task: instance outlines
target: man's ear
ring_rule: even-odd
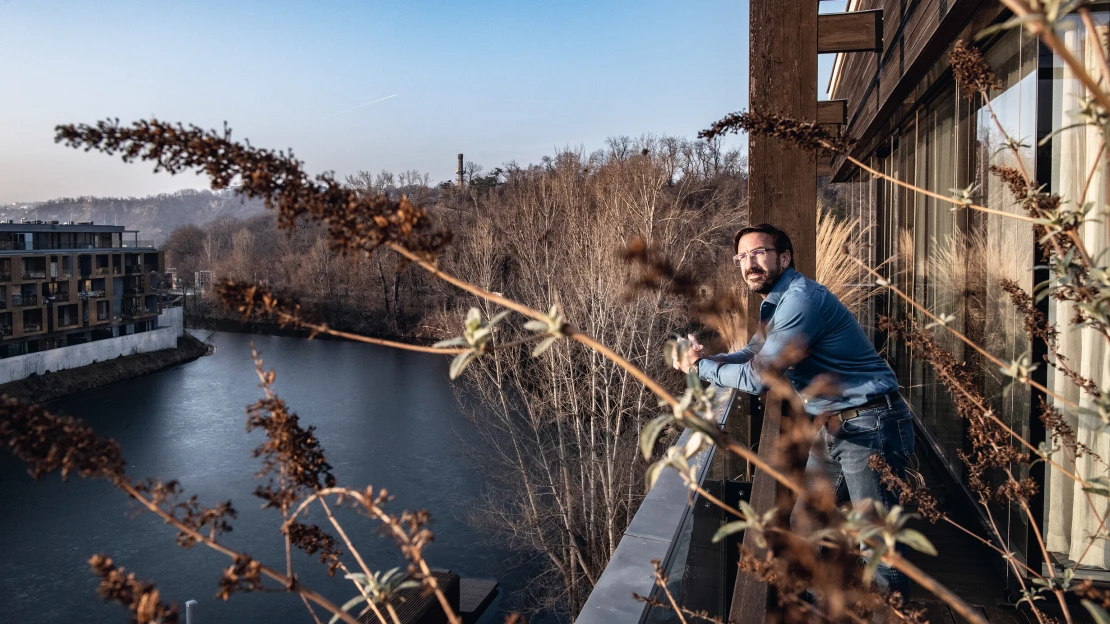
[[[780,265],[780,269],[784,270],[789,267],[792,261],[792,251],[785,251],[779,255]]]

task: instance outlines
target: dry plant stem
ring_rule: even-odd
[[[1093,46],[1096,52],[1096,56],[1098,60],[1101,74],[1101,79],[1105,84],[1110,85],[1110,64],[1102,45]],[[1096,33],[1097,31],[1090,13],[1087,7],[1080,7],[1077,11],[1081,18],[1088,33]]]
[[[215,541],[185,524],[166,512],[153,502],[145,497],[128,482],[123,482],[118,486],[150,511],[162,518],[165,522],[199,542],[218,552],[234,560],[242,554]],[[360,624],[356,619],[326,598],[300,584],[296,580],[283,575],[268,566],[260,564],[260,570],[263,574],[306,599],[314,603],[335,615],[348,624]]]
[[[656,583],[663,591],[671,605],[674,612],[682,624],[687,624],[686,620],[681,609],[670,592],[667,586],[667,579],[663,576],[659,561],[653,561],[654,567],[654,572]]]
[[[327,517],[340,536],[349,550],[355,558],[363,573],[370,577],[372,574],[368,567],[340,524],[335,518],[325,500],[322,496],[319,501],[324,510]],[[379,621],[384,623],[386,620],[368,593],[360,583],[354,583],[359,590],[367,599],[368,608],[374,612]],[[349,573],[344,566],[345,573]]]
[[[1015,560],[1007,553],[988,540],[976,534],[947,516],[940,517],[947,523],[973,538],[994,551],[1014,566],[1017,566],[1035,578],[1044,578],[1041,574],[1024,564]],[[1020,575],[1017,576],[1018,580],[1021,580]]]
[[[539,320],[547,320],[546,316],[535,310],[446,273],[420,256],[398,245],[390,243],[389,247],[402,256],[417,264],[435,276],[465,291],[534,319]],[[600,342],[568,325],[563,328],[563,333],[586,346],[593,349],[625,370],[665,402],[672,406],[678,403],[677,399],[658,383],[639,368]],[[803,489],[776,470],[756,454],[739,444],[728,439],[722,432],[714,441],[746,459],[758,468],[766,472],[792,491],[800,495]],[[697,418],[698,416],[688,412],[688,417]]]
[[[1028,222],[1035,223],[1035,219],[1025,215],[1003,212],[975,204],[969,204],[919,187],[883,173],[867,165],[850,155],[845,153],[845,158],[857,166],[875,176],[918,193],[926,195],[953,205],[974,210],[985,213]],[[826,144],[827,148],[833,151],[839,151]]]
[[[311,605],[303,594],[301,594],[300,597],[302,601],[305,605],[309,612],[312,617],[315,624],[322,624]]]
[[[1040,528],[1026,502],[1022,500],[1020,505],[1029,520],[1029,524],[1034,530],[1038,546],[1040,550],[1043,560],[1048,567],[1050,576],[1055,578],[1055,568],[1048,553]],[[1067,624],[1072,624],[1071,614],[1066,602],[1063,590],[1057,587],[1052,590],[1059,603]],[[1012,474],[1009,478],[1013,479]]]
[[[1084,67],[1057,37],[1056,33],[1046,26],[1043,20],[1043,14],[1036,12],[1023,0],[999,0],[1019,17],[1040,16],[1026,23],[1026,27],[1035,35],[1039,37],[1071,70],[1075,75],[1093,94],[1100,107],[1106,111],[1110,112],[1110,95],[1103,91],[1088,73]]]
[[[407,541],[408,537],[403,528],[397,524],[394,518],[388,515],[363,494],[344,488],[334,487],[320,489],[302,502],[291,517],[295,518],[313,500],[332,494],[352,497],[360,503],[367,511],[371,515],[388,527],[395,537],[403,541]],[[462,624],[461,619],[454,611],[427,564],[422,558],[418,558],[414,563],[419,567],[426,583],[431,587],[451,624]]]
[[[334,329],[322,324],[309,323],[298,319],[288,313],[280,312],[277,316],[284,321],[290,322],[311,330],[315,334],[324,334],[359,342],[404,350],[445,355],[452,355],[466,352],[471,349],[463,347],[446,347],[440,348],[370,337]],[[506,343],[487,346],[487,350],[507,349],[531,343],[541,339],[543,335],[537,335]]]
[[[1034,188],[1033,178],[1029,174],[1021,155],[1015,146],[1012,139],[1000,121],[994,110],[987,92],[980,90],[980,95],[983,99],[995,126],[1006,140],[1007,145],[1015,160],[1019,172],[1028,188]],[[1074,230],[1070,230],[1066,233],[1088,267],[1094,266],[1083,242]],[[1094,173],[1098,168],[1098,161],[1097,157],[1088,177],[1088,184]],[[1058,255],[1063,253],[1058,244],[1053,239],[1053,245]],[[1083,193],[1086,194],[1086,188]]]
[[[976,624],[988,624],[984,619],[973,611],[971,607],[958,596],[907,560],[893,551],[888,551],[882,558],[887,564],[901,571],[931,593],[945,602],[968,620]],[[718,499],[708,494],[704,494],[710,502],[722,509],[736,515],[740,515]],[[879,544],[868,543],[872,548]],[[701,487],[696,488],[701,493]]]
[[[720,508],[739,518],[744,519],[744,516],[737,510],[732,508],[716,497],[705,491],[702,487],[692,480],[686,475],[682,473],[682,477],[690,489],[696,492]]]
[[[1095,174],[1099,169],[1098,165],[1102,158],[1106,150],[1106,143],[1104,139],[1094,160],[1095,162],[1088,174],[1079,202],[1081,206],[1086,203],[1086,199]]]
[[[1100,526],[1098,530],[1088,538],[1088,543],[1075,564],[1077,566],[1081,565],[1083,561],[1095,544],[1100,540],[1099,533],[1105,531],[1107,521],[1110,516],[1110,509],[1100,517]],[[1092,508],[1093,510],[1093,503],[1091,503]],[[1090,500],[1089,495],[1087,500]]]
[[[1007,364],[991,354],[960,332],[950,327],[938,317],[892,284],[888,283],[887,288],[909,303],[916,309],[933,321],[945,327],[946,330],[986,358],[1001,368],[1008,368]],[[1020,381],[1052,397],[1062,404],[1078,409],[1079,404],[1053,392],[1041,384],[1030,379],[1017,379]],[[882,275],[872,269],[860,260],[853,258],[853,261],[863,268],[873,276],[885,281]]]
[[[966,602],[946,587],[936,581],[913,564],[893,551],[889,551],[882,557],[885,562],[903,572],[910,578],[928,591],[941,599],[960,615],[973,624],[989,624],[986,620],[969,606]]]

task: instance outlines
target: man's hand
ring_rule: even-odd
[[[688,348],[683,357],[676,358],[674,362],[674,368],[680,370],[684,373],[688,373],[694,366],[697,360],[706,357],[704,346],[699,343],[693,334],[688,334],[687,338],[688,342]]]

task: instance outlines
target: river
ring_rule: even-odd
[[[197,331],[216,346],[215,354],[166,370],[48,403],[50,411],[78,417],[121,445],[131,478],[179,479],[187,495],[196,494],[205,506],[230,499],[240,515],[222,541],[280,570],[285,566],[279,511],[260,509],[261,500],[252,496],[260,463],[250,452],[264,439],[261,430],[245,433],[245,407],[261,396],[248,348],[252,340],[277,377],[275,388],[306,425],[313,424],[341,485],[386,487],[396,498],[389,509],[428,509],[436,539],[426,552],[430,564],[468,576],[499,579],[508,591],[522,588],[528,574],[508,564],[512,554],[489,543],[464,517],[480,495],[481,475],[474,462],[474,443],[447,381],[447,358],[345,342]],[[0,622],[36,623],[127,622],[124,608],[104,603],[95,593],[97,581],[85,561],[94,553],[104,553],[142,579],[156,582],[165,600],[178,603],[183,613],[186,599],[198,600],[198,618],[202,624],[242,622],[312,622],[299,598],[283,594],[235,593],[229,602],[216,601],[217,582],[229,559],[200,545],[186,551],[174,544],[175,532],[150,513],[139,513],[125,495],[104,482],[52,476],[35,483],[11,456],[1,456],[0,467]],[[374,571],[405,564],[391,540],[372,532],[377,525],[347,510],[339,517]],[[329,577],[315,559],[295,551],[294,568],[302,581],[340,605],[356,593],[348,581]],[[317,510],[309,519],[326,527],[327,519]]]

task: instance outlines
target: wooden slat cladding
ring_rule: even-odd
[[[817,105],[817,122],[823,124],[847,124],[847,100],[840,100],[833,100],[819,101]]]
[[[818,19],[818,53],[882,51],[883,15],[882,10],[868,10],[843,13],[821,14]]]
[[[898,120],[893,119],[901,107],[908,110],[907,99],[927,71],[941,59],[956,37],[969,30],[973,19],[976,24],[988,22],[1001,12],[1000,5],[992,0],[862,0],[858,9],[883,9],[883,51],[878,54],[847,54],[842,57],[838,79],[831,94],[833,98],[847,100],[847,134],[857,139],[854,156],[864,157],[872,150],[874,139],[883,135]],[[833,167],[836,175],[841,176],[848,171],[843,157],[837,157]]]

